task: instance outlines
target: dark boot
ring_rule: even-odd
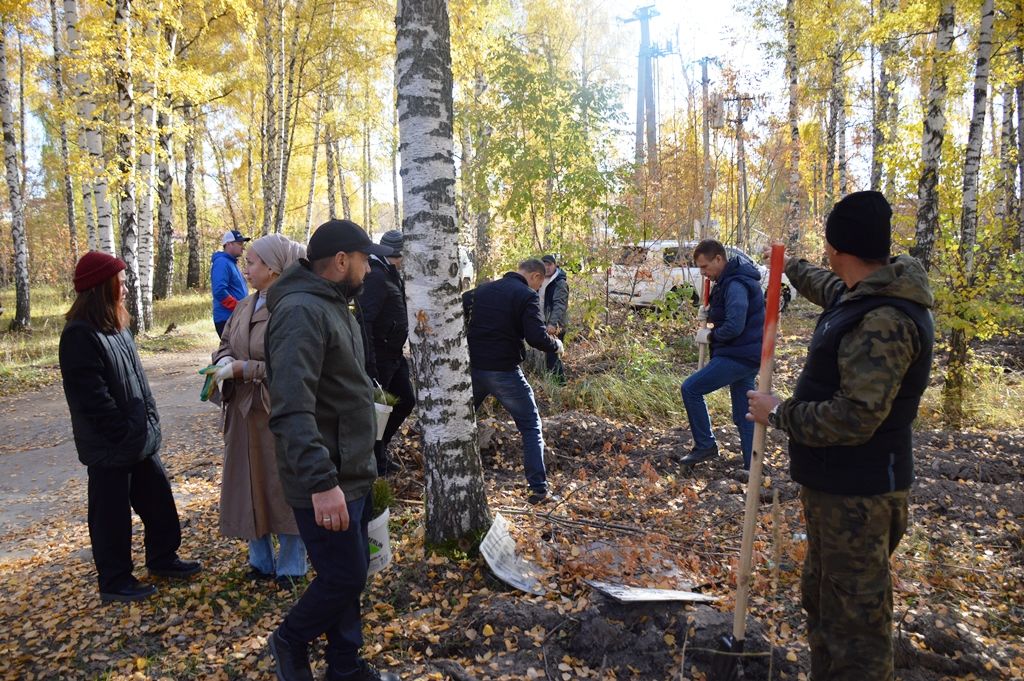
[[[719,456],[719,451],[716,443],[710,447],[704,448],[695,447],[691,449],[690,453],[683,457],[680,462],[686,465],[691,465],[709,460]]]
[[[110,602],[130,602],[143,600],[155,594],[157,590],[153,585],[148,584],[144,584],[133,578],[123,586],[117,588],[109,589],[100,593],[101,601],[105,603]]]
[[[149,566],[147,571],[153,576],[176,579],[184,579],[193,576],[201,571],[201,564],[197,561],[184,561],[175,557],[174,561],[168,564],[157,566]]]
[[[324,681],[401,681],[401,678],[396,674],[389,672],[382,672],[364,660],[360,659],[358,668],[354,671],[343,674],[336,672],[329,667]]]
[[[281,638],[277,629],[268,636],[268,647],[276,666],[276,673],[278,681],[314,681],[308,658],[308,649],[307,645],[297,646],[293,645]]]

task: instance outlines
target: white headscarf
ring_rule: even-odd
[[[267,266],[271,270],[277,274],[281,273],[300,258],[305,257],[306,250],[304,246],[279,234],[271,234],[257,239],[251,242],[249,247]]]

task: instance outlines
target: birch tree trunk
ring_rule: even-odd
[[[1009,242],[1018,233],[1015,180],[1017,163],[1016,154],[1016,133],[1014,127],[1014,90],[1012,85],[1005,84],[1002,96],[1002,118],[999,155],[1001,171],[999,187],[1002,197],[996,201],[995,210],[996,223],[1002,225]],[[1001,249],[1005,246],[1001,242],[997,247]]]
[[[143,314],[138,252],[139,238],[135,199],[134,163],[135,141],[134,97],[132,79],[131,24],[132,0],[117,0],[115,8],[115,31],[117,35],[117,61],[116,85],[119,115],[117,141],[119,177],[119,218],[122,246],[122,258],[125,263],[127,297],[126,306],[131,316],[131,328],[134,335],[146,330]]]
[[[336,177],[335,168],[335,148],[333,136],[333,124],[329,121],[325,129],[325,137],[324,141],[326,160],[327,186],[328,214],[329,219],[336,219],[335,184]],[[331,98],[327,98],[327,109],[329,113],[332,109]]]
[[[141,183],[139,197],[138,222],[139,244],[138,260],[142,314],[146,330],[153,326],[154,237],[153,222],[153,196],[155,169],[154,160],[157,133],[156,128],[156,104],[157,90],[155,85],[158,74],[154,72],[145,87],[145,98],[142,106],[141,119],[144,128],[143,145],[139,162],[139,176]]]
[[[880,46],[879,87],[873,109],[873,137],[870,188],[875,191],[881,191],[883,168],[883,157],[886,145],[891,141],[892,127],[895,121],[890,119],[895,82],[892,77],[897,46],[895,38],[891,33],[884,38]],[[891,12],[895,11],[898,0],[881,0],[879,8],[879,21],[883,21]]]
[[[959,269],[955,286],[961,290],[961,309],[965,304],[969,289],[975,282],[978,211],[978,181],[984,132],[994,17],[994,0],[982,0],[974,86],[973,108],[965,154],[963,184],[963,199],[958,257]],[[943,394],[943,404],[946,417],[951,426],[961,426],[965,414],[964,410],[970,324],[955,325],[950,335],[950,347],[948,365]],[[956,315],[962,319],[966,310],[958,309]]]
[[[88,182],[93,192],[89,200],[94,204],[96,225],[95,248],[115,256],[116,252],[112,223],[112,214],[108,194],[108,182],[105,169],[106,165],[103,150],[102,138],[96,127],[96,106],[90,95],[88,76],[83,68],[79,67],[76,71],[75,79],[78,114],[84,129],[85,145],[90,157],[90,165],[94,174]],[[64,0],[65,24],[71,53],[80,53],[80,36],[78,30],[78,11],[77,0]]]
[[[19,174],[19,156],[14,121],[11,93],[7,67],[7,43],[6,32],[8,27],[5,22],[0,24],[0,118],[2,125],[4,162],[11,209],[11,234],[14,256],[14,271],[16,295],[16,309],[9,328],[13,331],[28,330],[31,324],[29,280],[29,255],[25,229],[24,207]]]
[[[918,184],[918,207],[915,234],[915,243],[909,253],[921,262],[926,270],[930,270],[939,216],[939,198],[938,189],[939,171],[946,124],[944,110],[947,91],[947,58],[954,42],[955,5],[953,0],[944,0],[937,23],[930,88],[924,119],[922,141],[922,170]]]
[[[1017,205],[1018,209],[1017,220],[1017,233],[1013,241],[1013,248],[1015,252],[1020,252],[1024,247],[1024,78],[1016,83],[1017,149],[1018,172],[1020,180],[1021,194]],[[1017,1],[1017,14],[1018,18],[1017,31],[1018,35],[1024,35],[1024,2]],[[1024,73],[1024,50],[1019,46],[1014,49],[1018,72]]]
[[[350,195],[347,191],[347,186],[342,161],[341,147],[339,142],[336,138],[334,141],[334,149],[335,163],[337,172],[338,186],[342,209],[342,217],[347,220],[351,220],[351,210]]]
[[[847,143],[846,87],[845,78],[840,85],[839,104],[837,115],[836,135],[837,139],[837,169],[839,189],[839,196],[843,197],[849,193]]]
[[[835,184],[836,142],[837,125],[841,107],[840,94],[840,82],[842,78],[842,46],[837,44],[834,52],[831,56],[831,76],[832,80],[829,95],[829,108],[826,129],[826,157],[824,197],[823,209],[827,212],[831,209],[835,201]]]
[[[271,0],[264,0],[261,14],[264,37],[263,45],[265,76],[264,100],[263,104],[264,120],[263,136],[261,140],[262,150],[261,168],[263,196],[263,235],[269,234],[273,225],[277,193],[278,169],[274,167],[278,156],[276,147],[277,139],[277,124],[278,114],[275,96],[275,83],[277,79],[276,67],[277,61],[274,46],[274,36],[270,18],[273,9]]]
[[[477,539],[491,523],[478,448],[469,374],[469,363],[459,285],[458,230],[455,213],[455,173],[452,132],[452,82],[448,11],[446,0],[398,0],[396,23],[396,84],[398,95],[401,164],[403,184],[403,229],[406,245],[405,275],[409,302],[411,351],[419,398],[425,464],[426,542],[434,545],[463,539]]]
[[[195,146],[196,123],[192,102],[186,101],[183,107],[186,129],[186,135],[184,145],[185,174],[184,179],[184,193],[186,205],[186,233],[188,256],[186,279],[186,287],[193,290],[200,288],[201,271],[199,238],[195,191],[196,151]]]
[[[325,98],[322,92],[318,94],[314,116],[314,123],[310,179],[310,187],[307,205],[305,221],[305,238],[304,242],[308,242],[311,232],[312,214],[315,197],[316,180],[317,172],[317,161],[320,138],[320,130]]]
[[[798,61],[795,4],[795,0],[786,0],[785,14],[787,27],[786,34],[787,41],[786,62],[786,72],[789,84],[788,117],[790,133],[790,165],[786,196],[788,204],[787,217],[787,227],[789,231],[789,239],[791,246],[795,246],[801,236],[800,213],[800,152],[798,70]]]
[[[21,196],[24,202],[26,194],[28,169],[27,164],[27,150],[28,140],[26,132],[26,125],[27,111],[25,93],[25,68],[24,35],[20,28],[17,30],[18,44],[19,74],[19,110],[20,167]]]
[[[173,128],[171,124],[172,107],[168,97],[167,105],[159,111],[157,124],[159,129],[158,192],[159,203],[158,214],[158,249],[154,293],[155,299],[165,299],[171,296],[173,292],[174,258],[173,199],[173,173],[171,172]]]
[[[66,100],[63,69],[63,49],[61,43],[58,17],[57,0],[50,0],[50,22],[53,45],[54,77],[55,91],[60,112],[59,141],[64,187],[64,193],[69,239],[69,245],[73,262],[77,262],[79,256],[77,226],[73,180],[70,167],[70,153],[68,139],[68,127],[66,117]]]

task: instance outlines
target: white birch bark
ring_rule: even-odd
[[[137,334],[146,330],[142,306],[142,296],[139,266],[139,234],[136,208],[134,168],[135,136],[134,96],[132,78],[131,24],[132,0],[117,0],[115,7],[115,28],[117,44],[117,71],[115,76],[119,114],[118,120],[117,148],[119,176],[119,215],[122,249],[122,259],[125,263],[127,297],[126,306],[131,316],[131,330]]]
[[[335,183],[336,178],[335,165],[335,147],[333,137],[333,124],[329,122],[325,128],[324,142],[326,161],[327,184],[328,218],[332,220],[336,218]],[[331,99],[327,97],[327,111],[331,112]]]
[[[186,205],[186,236],[188,256],[186,276],[186,287],[190,289],[198,289],[200,285],[201,257],[199,243],[198,219],[197,215],[195,178],[196,170],[196,123],[192,102],[186,101],[183,107],[183,113],[185,121],[186,133],[183,150],[185,163],[184,186],[184,194]]]
[[[8,27],[5,23],[0,25],[0,118],[2,125],[4,162],[11,209],[11,234],[14,257],[14,269],[16,306],[13,319],[10,324],[10,330],[28,330],[31,324],[29,280],[29,254],[25,228],[25,218],[19,166],[19,154],[16,136],[11,92],[7,67],[7,46],[6,31]]]
[[[347,220],[351,220],[351,208],[350,195],[347,189],[347,185],[342,160],[341,146],[339,140],[335,138],[334,143],[334,150],[335,162],[337,173],[338,186],[342,209],[342,217]]]
[[[983,0],[979,33],[974,85],[973,107],[965,155],[963,185],[963,203],[961,217],[961,238],[959,246],[959,255],[968,283],[972,282],[975,274],[975,246],[977,242],[977,222],[978,183],[988,92],[988,81],[991,65],[992,40],[994,19],[994,0]]]
[[[263,110],[264,126],[261,142],[263,151],[261,160],[263,199],[263,235],[270,234],[274,220],[274,214],[277,197],[277,185],[278,173],[274,163],[278,158],[276,146],[278,113],[275,96],[275,84],[278,78],[276,52],[274,45],[274,35],[270,20],[272,9],[272,0],[264,0],[261,14],[263,31],[263,43],[265,79]]]
[[[837,139],[837,168],[839,191],[839,196],[842,197],[849,193],[847,141],[846,85],[845,79],[840,84],[839,104],[837,115],[836,135]]]
[[[112,213],[108,195],[108,181],[105,166],[102,137],[97,129],[96,106],[89,92],[88,76],[83,68],[79,67],[75,74],[76,100],[79,117],[84,130],[84,146],[88,151],[93,174],[86,184],[93,190],[89,200],[94,204],[96,225],[95,249],[116,256],[116,250],[112,222]],[[77,0],[64,0],[65,22],[70,51],[77,54],[80,47],[80,35],[78,29],[78,11]]]
[[[153,323],[154,240],[153,219],[153,194],[155,175],[154,157],[157,139],[156,118],[156,103],[157,91],[156,84],[159,74],[154,70],[150,82],[144,85],[145,94],[141,112],[141,122],[143,126],[142,145],[139,162],[138,223],[139,245],[138,254],[140,291],[143,320],[147,329],[151,328]]]
[[[835,201],[836,134],[841,102],[840,97],[840,84],[842,77],[842,46],[837,44],[831,58],[831,82],[829,98],[829,108],[826,129],[826,163],[825,172],[824,203],[823,208],[825,212],[830,211]]]
[[[1024,246],[1024,80],[1019,80],[1016,85],[1017,151],[1018,172],[1020,183],[1021,192],[1017,205],[1018,210],[1017,221],[1018,230],[1013,242],[1014,251],[1020,252]],[[1018,35],[1024,34],[1024,2],[1018,0],[1017,9],[1018,23],[1017,27]],[[1024,72],[1024,50],[1019,45],[1015,50],[1016,63],[1019,72]]]
[[[310,177],[310,186],[306,210],[305,223],[305,236],[304,243],[308,243],[311,231],[313,209],[315,198],[315,194],[317,171],[317,161],[320,138],[321,119],[322,117],[325,99],[322,91],[317,95],[316,108],[314,114],[314,123]]]
[[[54,77],[55,90],[59,111],[59,149],[61,157],[64,189],[64,194],[69,236],[69,246],[73,261],[77,262],[79,255],[77,227],[73,180],[70,165],[70,152],[68,140],[68,131],[63,61],[64,56],[59,26],[57,0],[50,0],[50,23],[53,47]]]
[[[478,536],[490,523],[476,434],[468,356],[458,277],[458,228],[455,212],[455,173],[452,132],[452,80],[447,3],[443,0],[399,0],[397,9],[396,60],[406,261],[404,266],[410,318],[410,342],[419,400],[425,462],[426,542],[436,544]]]
[[[1002,200],[997,200],[995,206],[995,215],[996,223],[1002,225],[1006,234],[1011,237],[1017,232],[1015,202],[1015,176],[1016,172],[1015,143],[1016,133],[1014,127],[1014,90],[1012,84],[1005,84],[1002,95],[1002,117],[999,155],[1001,172],[999,186]]]
[[[954,42],[955,6],[953,0],[944,0],[937,23],[931,80],[924,120],[922,138],[922,170],[918,183],[918,207],[915,232],[915,243],[911,250],[911,255],[917,258],[926,269],[930,269],[939,215],[939,197],[938,190],[939,170],[946,125],[944,109],[947,92],[947,58]]]
[[[788,99],[788,120],[790,132],[790,142],[789,149],[790,157],[788,181],[786,196],[788,204],[787,217],[790,244],[795,245],[799,240],[801,232],[800,217],[800,148],[798,82],[799,71],[797,45],[795,0],[786,0],[785,14],[787,27],[786,32],[787,43],[786,60],[786,72],[789,84]]]
[[[172,110],[171,103],[167,97],[166,106],[161,108],[157,119],[159,152],[157,165],[158,187],[158,236],[157,245],[158,249],[154,288],[154,298],[165,299],[171,296],[173,292],[174,258],[173,197],[173,174],[171,170],[173,129],[171,120]]]

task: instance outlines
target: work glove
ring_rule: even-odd
[[[553,338],[557,346],[556,350],[556,354],[560,357],[564,354],[564,345],[561,340],[557,338]]]
[[[696,343],[699,344],[708,345],[710,342],[710,334],[712,330],[708,328],[701,328],[696,332],[695,339]]]
[[[697,320],[701,322],[707,321],[708,317],[708,306],[703,305],[699,307],[697,315]]]

